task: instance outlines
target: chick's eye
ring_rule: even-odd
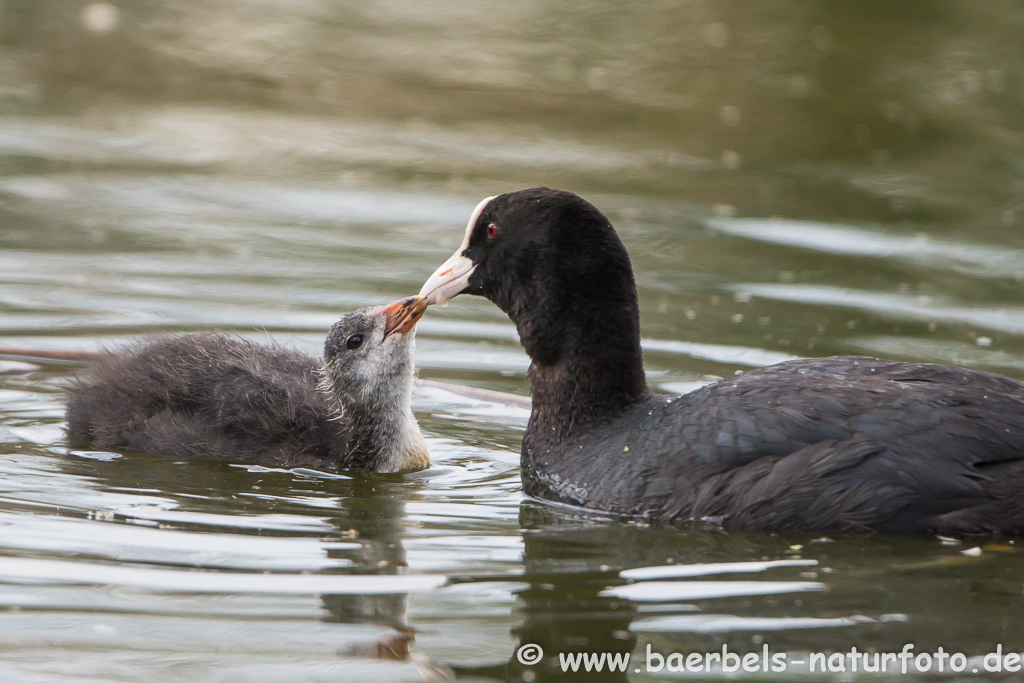
[[[363,339],[362,335],[357,334],[349,337],[346,341],[346,347],[351,350],[359,348],[362,345]]]
[[[498,226],[494,223],[489,223],[486,229],[486,234],[488,239],[494,239],[498,235],[499,231]]]

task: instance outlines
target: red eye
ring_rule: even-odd
[[[498,235],[499,229],[497,225],[493,223],[489,223],[486,229],[486,234],[489,239],[493,239]]]

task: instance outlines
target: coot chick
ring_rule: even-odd
[[[837,357],[791,361],[740,374],[681,396],[654,395],[647,388],[642,361],[637,295],[629,257],[608,219],[586,200],[567,192],[536,188],[485,199],[473,211],[460,249],[428,279],[420,293],[434,304],[464,292],[485,296],[509,315],[532,362],[529,377],[534,406],[523,442],[521,465],[525,492],[532,497],[628,516],[678,524],[709,518],[737,528],[788,530],[978,533],[1024,531],[1024,383],[989,373],[941,365],[893,362],[861,357]]]
[[[257,344],[219,334],[194,334],[158,339],[103,356],[68,388],[67,418],[70,434],[96,448],[190,456],[211,456],[286,467],[303,466],[395,472],[426,467],[430,463],[426,447],[409,404],[414,371],[414,326],[427,307],[423,298],[412,297],[381,307],[362,308],[345,316],[332,327],[326,339],[322,361],[293,350]]]

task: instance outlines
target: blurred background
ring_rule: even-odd
[[[656,391],[687,391],[717,377],[797,356],[859,354],[967,365],[1024,378],[1024,6],[1010,0],[867,1],[434,2],[289,0],[0,0],[0,345],[39,350],[96,350],[154,332],[217,329],[319,353],[326,330],[342,312],[412,294],[460,242],[469,211],[484,196],[541,184],[576,191],[608,213],[630,252],[638,280],[647,371]],[[77,450],[64,441],[62,391],[74,364],[7,358],[0,365],[0,582],[0,678],[13,681],[208,680],[420,680],[453,675],[484,680],[525,680],[510,658],[517,642],[544,642],[546,648],[655,646],[662,652],[762,646],[835,650],[863,644],[892,651],[913,640],[983,655],[996,643],[1022,648],[1024,564],[1011,541],[780,538],[702,530],[644,530],[532,509],[521,497],[517,467],[525,412],[420,387],[413,400],[436,466],[415,476],[366,479]],[[505,316],[486,301],[462,296],[419,324],[417,360],[422,378],[525,394],[527,361]],[[748,584],[713,600],[685,590],[657,605],[607,592],[623,566],[760,560],[806,560],[771,570],[786,580],[753,598]],[[282,587],[192,594],[157,570],[279,574]],[[382,575],[376,597],[309,593],[294,573]],[[408,597],[386,580],[403,573],[455,576],[466,582]]]
[[[339,248],[367,247],[377,233],[413,219],[387,273],[373,273],[371,287],[405,295],[456,238],[465,207],[481,196],[539,184],[565,188],[591,198],[612,216],[637,262],[648,329],[691,338],[784,346],[779,336],[806,354],[813,337],[834,352],[853,349],[978,361],[976,349],[948,347],[981,336],[1019,354],[1020,318],[1003,308],[1019,304],[1024,216],[1021,8],[1015,2],[810,2],[500,3],[140,2],[2,0],[0,11],[0,205],[4,218],[3,245],[29,250],[44,233],[47,250],[107,250],[113,239],[154,250],[174,235],[192,240],[183,253],[231,248],[230,232],[246,255],[273,238],[277,256],[295,256],[301,240],[290,228],[360,224],[359,246],[335,230]],[[762,282],[728,298],[760,295],[760,304],[725,310],[723,320],[743,320],[721,331],[688,323],[684,316],[709,307],[700,295],[739,275]],[[844,315],[869,311],[868,319],[836,321],[831,307],[846,302]],[[357,273],[338,273],[328,289],[336,296]],[[922,336],[918,350],[881,336]],[[928,324],[957,326],[957,334],[936,336]],[[772,317],[773,339],[755,322]],[[473,302],[485,317],[501,320],[489,307]],[[791,302],[780,321],[772,303]],[[298,281],[308,262],[288,266]],[[825,304],[800,320],[808,303]],[[650,316],[655,289],[660,315]],[[679,300],[684,288],[699,299]]]
[[[705,204],[730,204],[743,212],[801,217],[844,215],[860,219],[954,219],[962,225],[1018,224],[1022,53],[1017,47],[1023,21],[1018,2],[815,2],[491,3],[454,6],[447,3],[205,2],[148,1],[135,3],[7,0],[0,6],[0,105],[7,116],[69,116],[87,126],[122,134],[122,143],[162,140],[188,145],[172,160],[185,168],[229,162],[252,164],[245,151],[291,178],[330,178],[339,171],[376,182],[516,186],[544,179],[596,192],[636,191]]]

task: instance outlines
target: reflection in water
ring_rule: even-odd
[[[681,533],[599,521],[526,501],[521,508],[525,552],[523,558],[527,588],[516,592],[520,624],[512,629],[517,643],[507,665],[455,669],[506,681],[632,680],[635,673],[656,671],[671,654],[721,653],[781,655],[792,675],[807,675],[809,654],[847,652],[852,646],[870,652],[914,642],[917,653],[949,649],[953,642],[975,662],[989,651],[977,649],[1001,643],[1006,652],[1024,649],[1024,621],[996,623],[987,597],[978,606],[984,623],[951,625],[947,620],[910,618],[936,594],[965,596],[961,605],[978,602],[977,586],[998,586],[1007,567],[997,558],[981,566],[968,559],[976,553],[950,553],[922,561],[932,540],[853,537],[848,541],[795,534],[782,538],[699,527]],[[628,669],[585,673],[581,654],[592,656],[630,654]],[[864,557],[842,557],[844,543],[861,544]],[[540,645],[544,654],[542,661],[525,666],[536,651],[519,652],[523,646]],[[890,559],[890,571],[870,566],[879,555]],[[968,567],[976,587],[964,586],[960,577]],[[579,671],[566,670],[564,663],[578,661]],[[991,545],[990,552],[1008,551],[1008,546]],[[720,659],[713,670],[723,676]],[[975,642],[974,651],[962,644]],[[730,562],[708,561],[732,557]],[[1009,585],[1024,579],[1020,574]]]
[[[343,550],[328,551],[328,557],[341,557],[352,560],[357,573],[394,576],[407,570],[407,562],[402,541],[406,522],[405,501],[394,493],[386,483],[355,479],[350,490],[340,501],[342,514],[332,520],[343,537],[351,536],[360,540],[361,548],[355,557]],[[332,621],[351,623],[367,622],[389,626],[404,638],[411,638],[413,630],[408,626],[406,610],[407,596],[403,594],[361,596],[341,595],[323,595],[322,599]],[[404,640],[400,639],[401,649],[407,653]],[[401,481],[393,484],[401,487]]]
[[[0,577],[34,576],[36,580],[73,580],[88,583],[129,586],[159,591],[300,595],[328,591],[321,594],[325,623],[368,624],[385,628],[373,643],[353,642],[339,651],[341,657],[413,663],[418,681],[447,679],[446,668],[410,651],[416,632],[407,622],[408,595],[438,588],[447,581],[443,575],[409,575],[402,539],[406,525],[405,500],[395,493],[405,486],[400,476],[374,475],[348,477],[301,470],[276,470],[255,466],[231,466],[209,461],[209,466],[191,469],[192,478],[177,485],[180,497],[201,497],[210,501],[248,494],[257,499],[264,498],[259,483],[253,485],[246,473],[287,476],[293,473],[324,485],[335,504],[315,537],[315,547],[326,551],[318,573],[185,572],[149,569],[122,570],[117,567],[38,561],[19,575],[14,560],[0,560]],[[179,477],[182,463],[137,454],[108,462],[70,460],[66,469],[80,476],[88,472],[93,480],[109,490],[131,491],[141,484],[171,488],[161,483],[163,476]],[[234,516],[191,514],[181,509],[178,519],[164,517],[167,527],[205,536],[219,523],[229,527],[237,526]],[[217,556],[230,550],[216,541],[206,549],[183,558],[186,566],[217,567]],[[235,552],[253,551],[261,537],[249,537]],[[252,528],[273,533],[272,525],[263,521]],[[240,558],[239,570],[254,566],[251,558]],[[39,570],[53,567],[61,573],[50,577]],[[147,511],[125,510],[120,514],[140,513],[145,520]],[[276,539],[282,544],[292,539],[289,535]],[[161,546],[170,549],[165,539]]]
[[[573,680],[574,676],[564,674],[559,665],[559,655],[606,653],[613,655],[633,652],[637,638],[629,629],[637,613],[628,601],[601,594],[609,585],[617,582],[611,568],[603,564],[608,547],[617,547],[619,561],[633,563],[636,550],[628,544],[634,535],[621,533],[622,528],[600,524],[593,526],[563,525],[532,504],[523,504],[520,522],[524,529],[524,570],[530,586],[517,594],[522,624],[513,631],[518,644],[509,664],[508,681],[546,681]],[[519,655],[531,654],[522,647],[536,644],[544,649],[545,659],[533,666],[525,666]],[[595,681],[628,681],[626,672],[604,672],[589,674]]]

